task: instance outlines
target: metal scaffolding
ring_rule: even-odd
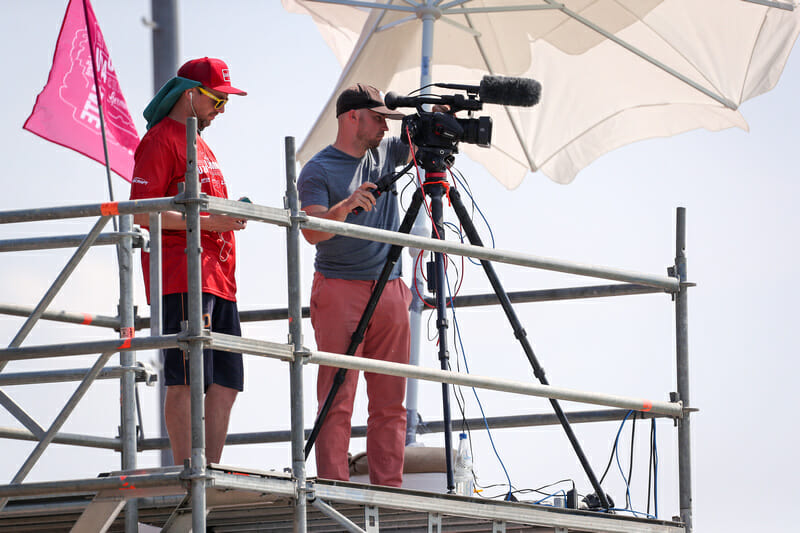
[[[211,197],[199,192],[194,118],[187,125],[188,164],[185,190],[175,197],[0,212],[0,224],[82,217],[98,217],[88,235],[0,241],[0,251],[78,247],[41,301],[33,309],[0,304],[0,313],[28,317],[15,337],[0,353],[0,385],[80,380],[79,384],[50,427],[44,428],[0,389],[0,402],[27,430],[0,428],[0,438],[37,441],[36,447],[9,483],[0,486],[0,531],[39,525],[48,530],[97,531],[120,530],[137,531],[138,523],[152,523],[166,531],[204,531],[214,526],[226,531],[305,531],[318,529],[360,531],[464,530],[477,531],[513,531],[540,528],[545,531],[617,531],[690,532],[692,528],[688,362],[687,276],[685,250],[685,209],[678,208],[675,264],[667,276],[658,276],[425,238],[310,217],[300,211],[296,187],[294,138],[286,138],[286,206],[281,209]],[[302,318],[308,314],[300,303],[300,228],[323,231],[438,252],[623,282],[616,284],[508,294],[512,302],[589,298],[627,294],[670,293],[675,301],[677,352],[677,391],[669,402],[623,397],[386,362],[309,350],[302,345]],[[663,521],[576,510],[307,479],[305,469],[302,371],[306,364],[320,364],[464,386],[600,405],[614,409],[568,413],[573,423],[619,420],[631,409],[649,418],[664,417],[677,421],[680,521]],[[288,309],[242,313],[242,320],[289,319],[289,341],[282,343],[212,333],[202,327],[201,303],[199,212],[218,213],[284,227],[287,233]],[[290,365],[291,426],[288,431],[230,435],[227,444],[290,441],[292,461],[291,473],[245,471],[206,463],[204,442],[202,352],[205,347],[282,360]],[[137,435],[135,381],[153,382],[155,371],[136,361],[136,351],[178,347],[189,351],[191,363],[191,458],[185,466],[137,470],[137,451],[169,447],[166,439],[145,439]],[[47,311],[49,304],[91,246],[116,244],[120,277],[119,316],[107,317]],[[161,335],[160,211],[177,210],[186,214],[189,295],[188,324],[180,334]],[[51,442],[121,451],[122,470],[95,478],[33,483],[23,481]],[[61,428],[94,379],[120,379],[122,399],[120,438],[114,440],[59,432]],[[40,319],[96,325],[118,329],[120,338],[53,345],[21,346],[34,324]],[[132,250],[145,246],[151,251],[151,336],[135,337],[134,330],[145,326],[145,320],[134,316]],[[83,354],[99,355],[90,369],[2,374],[8,361],[72,356]],[[536,426],[556,423],[552,415],[491,418],[492,427]],[[481,295],[454,298],[454,306],[492,305],[497,299]],[[150,234],[132,226],[132,214],[150,213]],[[113,215],[121,217],[119,232],[100,233]],[[105,366],[115,353],[120,352],[120,366]],[[353,428],[354,436],[363,435],[365,428]]]

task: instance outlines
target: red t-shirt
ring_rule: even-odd
[[[178,192],[178,184],[184,181],[186,170],[186,131],[184,125],[167,117],[163,119],[148,131],[139,144],[134,156],[135,162],[130,196],[130,200],[176,196]],[[201,231],[202,263],[202,291],[207,292],[232,301],[236,301],[235,262],[235,239],[233,231],[221,232]],[[162,230],[162,272],[163,294],[170,294],[187,292],[186,230]],[[197,141],[197,163],[201,192],[217,197],[227,198],[227,187],[214,154],[199,135]],[[149,254],[142,252],[142,265],[148,302],[150,298]]]

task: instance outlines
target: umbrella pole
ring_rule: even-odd
[[[512,327],[515,336],[519,341],[533,369],[534,373],[542,385],[549,385],[545,372],[539,363],[527,338],[527,334],[522,326],[496,273],[490,261],[480,260],[481,264],[504,311]],[[607,509],[611,507],[578,441],[564,412],[557,399],[549,399],[557,417],[562,425],[573,448],[603,508]],[[484,246],[457,190],[453,187],[450,191],[450,199],[459,220],[466,233],[471,244],[479,246]]]
[[[352,335],[346,355],[354,355],[358,347],[362,342],[367,328],[390,275],[402,252],[402,246],[394,245],[390,250],[385,264],[367,303],[356,329]],[[305,455],[307,459],[330,409],[334,399],[346,376],[347,368],[340,368],[335,375],[332,385],[322,406],[319,411],[313,427],[305,446]],[[402,222],[397,232],[409,234],[422,203],[423,196],[421,191],[417,190]]]

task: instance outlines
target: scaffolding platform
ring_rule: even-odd
[[[290,532],[294,530],[294,499],[299,493],[308,499],[308,531],[321,532],[351,531],[434,532],[493,532],[514,531],[563,533],[570,532],[684,533],[681,523],[515,502],[509,502],[310,478],[302,491],[289,473],[237,469],[212,464],[206,471],[207,532]],[[140,531],[191,532],[190,472],[176,466],[106,474],[90,479],[16,485],[17,493],[28,493],[32,496],[12,499],[0,514],[0,532],[42,531],[55,532],[125,532],[124,505],[131,499],[138,499]]]

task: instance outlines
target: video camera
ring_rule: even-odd
[[[404,117],[402,124],[402,140],[408,144],[409,140],[419,148],[441,148],[457,153],[457,144],[462,141],[484,147],[491,146],[492,122],[491,117],[485,116],[474,118],[456,118],[453,114],[464,109],[470,112],[481,110],[484,103],[518,106],[532,106],[539,102],[541,85],[533,79],[496,76],[484,76],[479,86],[471,85],[440,83],[432,84],[436,87],[463,90],[467,94],[439,95],[400,96],[392,92],[387,93],[384,100],[388,109],[395,109],[399,107],[415,107],[418,113]],[[448,112],[429,112],[422,109],[425,104],[448,106]]]

